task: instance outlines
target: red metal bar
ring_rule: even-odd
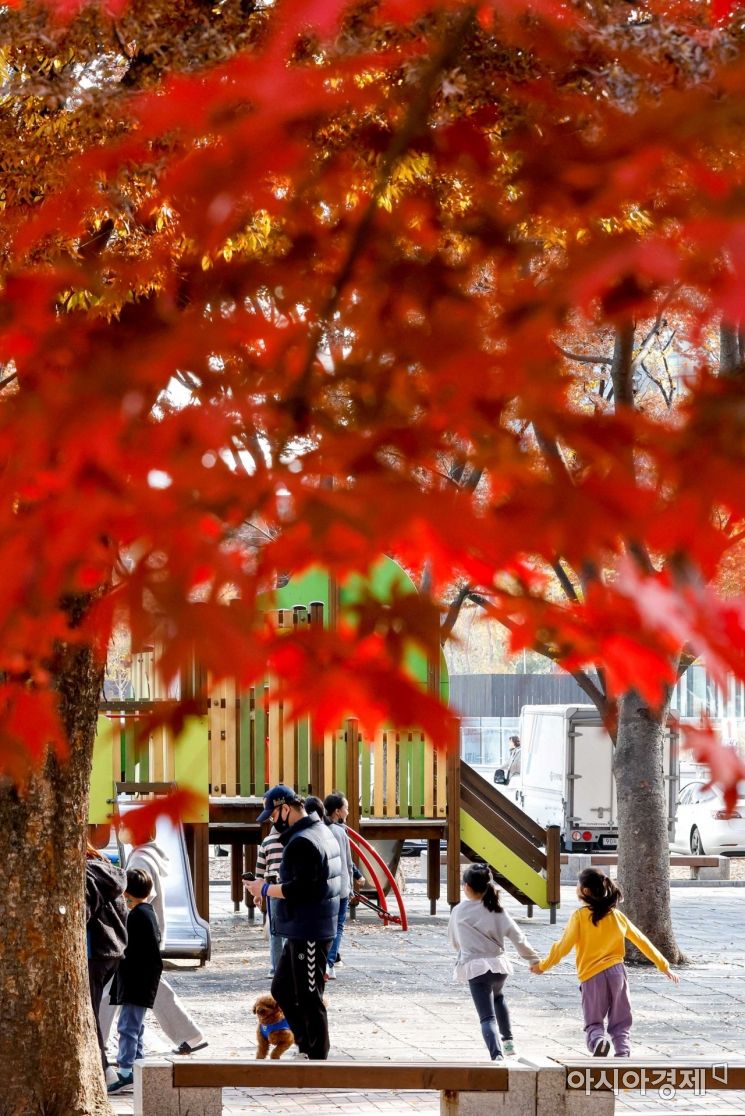
[[[350,843],[359,856],[371,879],[374,883],[382,911],[381,918],[388,914],[387,902],[384,891],[378,880],[371,863],[360,848],[356,844],[350,836]]]
[[[396,883],[395,879],[388,866],[371,844],[359,833],[347,826],[347,831],[354,846],[359,855],[363,859],[361,848],[366,849],[374,858],[388,881],[398,905],[402,929],[407,931],[408,925],[405,908],[400,891]]]

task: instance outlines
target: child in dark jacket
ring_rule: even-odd
[[[146,901],[152,889],[152,879],[146,870],[136,868],[127,870],[127,887],[125,897],[129,911],[127,922],[127,946],[112,986],[111,1003],[121,1005],[118,1027],[119,1034],[118,1079],[108,1087],[108,1093],[114,1093],[132,1086],[134,1061],[143,1056],[144,1019],[147,1009],[153,1006],[163,967],[160,952],[160,933],[156,916],[152,906]]]

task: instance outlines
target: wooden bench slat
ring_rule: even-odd
[[[466,1091],[508,1091],[508,1068],[503,1066],[473,1066],[466,1063],[426,1063],[334,1061],[301,1061],[241,1060],[233,1059],[228,1061],[193,1061],[173,1063],[173,1085],[177,1088],[203,1088],[276,1087],[289,1088]]]

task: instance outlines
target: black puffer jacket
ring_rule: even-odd
[[[272,902],[276,933],[286,938],[313,941],[332,940],[336,935],[342,869],[339,845],[331,830],[317,817],[306,816],[297,821],[287,832],[280,835],[284,850],[280,868],[280,878],[284,899]]]
[[[86,860],[86,911],[88,956],[90,960],[118,960],[123,956],[127,940],[127,908],[123,896],[127,882],[126,872],[112,864],[108,859],[91,858]]]

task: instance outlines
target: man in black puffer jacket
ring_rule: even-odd
[[[337,928],[341,875],[341,859],[338,843],[328,827],[316,816],[307,815],[301,798],[288,786],[279,784],[267,793],[259,822],[272,821],[284,848],[280,869],[280,882],[275,885],[255,880],[245,885],[257,899],[262,895],[278,901],[273,905],[276,933],[287,939],[270,990],[284,1012],[293,1033],[300,1053],[313,1060],[326,1060],[329,1052],[328,1020],[323,995],[328,952]]]

